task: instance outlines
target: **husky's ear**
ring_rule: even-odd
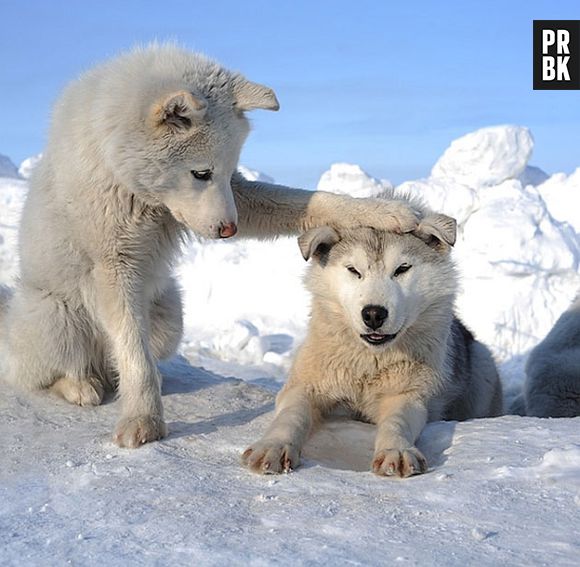
[[[332,228],[326,226],[311,229],[303,234],[298,238],[298,243],[302,254],[305,260],[309,260],[312,256],[322,261],[334,244],[340,240],[339,234]]]
[[[173,130],[186,130],[190,128],[194,122],[201,119],[206,113],[208,104],[205,99],[186,91],[178,91],[164,98],[153,105],[152,114],[156,125],[164,125]]]
[[[247,111],[255,109],[262,109],[275,111],[279,110],[279,103],[273,90],[265,86],[242,79],[234,84],[233,92],[235,101],[235,108],[240,111]]]
[[[420,221],[418,227],[413,233],[430,246],[438,250],[447,251],[449,247],[454,245],[456,241],[457,223],[454,218],[441,214],[433,214]]]

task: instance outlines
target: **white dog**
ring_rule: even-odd
[[[278,103],[273,91],[227,70],[204,57],[172,46],[154,46],[119,57],[89,72],[68,87],[55,107],[48,146],[32,178],[20,229],[21,279],[10,302],[4,292],[0,307],[0,359],[6,379],[28,389],[49,388],[75,405],[99,405],[106,385],[118,383],[123,412],[114,437],[119,446],[135,447],[166,435],[156,361],[174,354],[182,335],[182,308],[178,287],[171,276],[171,265],[188,230],[206,238],[231,237],[239,230],[241,236],[271,236],[301,231],[324,224],[351,227],[362,224],[405,232],[417,226],[413,211],[404,203],[361,200],[325,193],[314,193],[246,181],[236,171],[240,150],[250,128],[245,113],[253,109],[278,110]]]
[[[450,246],[455,240],[455,221],[443,215],[426,215],[415,234],[397,235],[371,229],[341,230],[326,227],[308,231],[299,240],[304,258],[314,258],[306,277],[306,284],[312,294],[312,313],[307,337],[297,354],[287,383],[278,396],[275,418],[262,439],[245,451],[241,461],[252,470],[261,473],[287,472],[297,466],[301,450],[313,426],[339,405],[378,426],[372,470],[379,475],[407,476],[425,471],[428,463],[414,444],[428,419],[463,419],[499,415],[502,407],[501,386],[492,356],[452,314],[457,287],[455,271],[450,258]]]

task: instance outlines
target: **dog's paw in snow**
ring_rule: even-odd
[[[118,422],[114,437],[114,441],[119,447],[132,448],[138,447],[148,442],[159,440],[167,435],[167,426],[159,416],[142,416],[123,418]]]
[[[104,394],[104,388],[102,383],[96,376],[89,376],[81,378],[72,377],[65,375],[57,380],[51,387],[50,390],[70,403],[81,406],[97,406],[101,404]]]
[[[379,476],[396,476],[404,478],[417,474],[425,473],[428,469],[427,460],[418,449],[414,447],[401,450],[393,449],[384,449],[376,452],[372,464],[372,471]]]
[[[289,473],[299,465],[299,452],[293,445],[274,442],[259,442],[246,449],[242,455],[242,464],[254,472],[261,474],[274,474]]]

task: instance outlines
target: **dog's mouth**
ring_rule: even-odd
[[[394,340],[398,333],[392,334],[371,333],[369,334],[362,334],[360,335],[363,340],[369,344],[377,346],[386,344]]]

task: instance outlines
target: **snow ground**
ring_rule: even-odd
[[[462,423],[430,423],[419,441],[431,464],[430,474],[402,481],[377,478],[367,472],[372,446],[372,426],[337,419],[315,435],[306,450],[304,466],[291,475],[273,478],[253,476],[238,465],[239,453],[262,433],[295,348],[304,332],[309,300],[300,283],[304,265],[294,238],[274,241],[193,242],[176,269],[184,289],[186,312],[185,357],[164,365],[164,401],[171,434],[166,440],[132,451],[118,449],[109,440],[117,414],[116,401],[94,409],[72,407],[45,394],[23,395],[0,383],[0,436],[3,440],[0,462],[0,565],[178,564],[199,565],[297,563],[447,565],[577,565],[580,552],[580,418],[549,420],[513,416]],[[458,218],[459,236],[454,254],[464,277],[457,310],[479,338],[491,346],[498,360],[509,403],[521,388],[525,358],[575,296],[578,287],[580,173],[548,175],[528,163],[534,145],[526,128],[498,127],[480,130],[454,142],[434,167],[430,178],[405,183],[397,189],[419,194],[433,207]],[[33,158],[17,168],[2,158],[0,176],[0,283],[10,283],[17,274],[16,231]],[[371,178],[356,165],[336,164],[321,179],[319,188],[364,196],[379,194],[390,182]],[[262,175],[244,168],[245,176]]]
[[[279,564],[308,565],[475,565],[576,565],[579,553],[578,528],[580,520],[580,446],[577,433],[580,419],[543,420],[532,418],[509,417],[465,423],[441,422],[428,425],[419,443],[433,465],[430,474],[401,481],[376,477],[367,470],[371,457],[372,427],[366,424],[334,422],[314,437],[307,450],[304,465],[291,475],[259,478],[238,465],[239,453],[263,431],[273,405],[273,394],[253,384],[212,374],[178,360],[165,366],[164,404],[171,433],[166,440],[133,451],[118,449],[109,439],[117,414],[116,402],[93,409],[79,409],[45,395],[22,396],[0,385],[0,434],[4,440],[0,488],[0,556],[2,565],[256,565]]]

